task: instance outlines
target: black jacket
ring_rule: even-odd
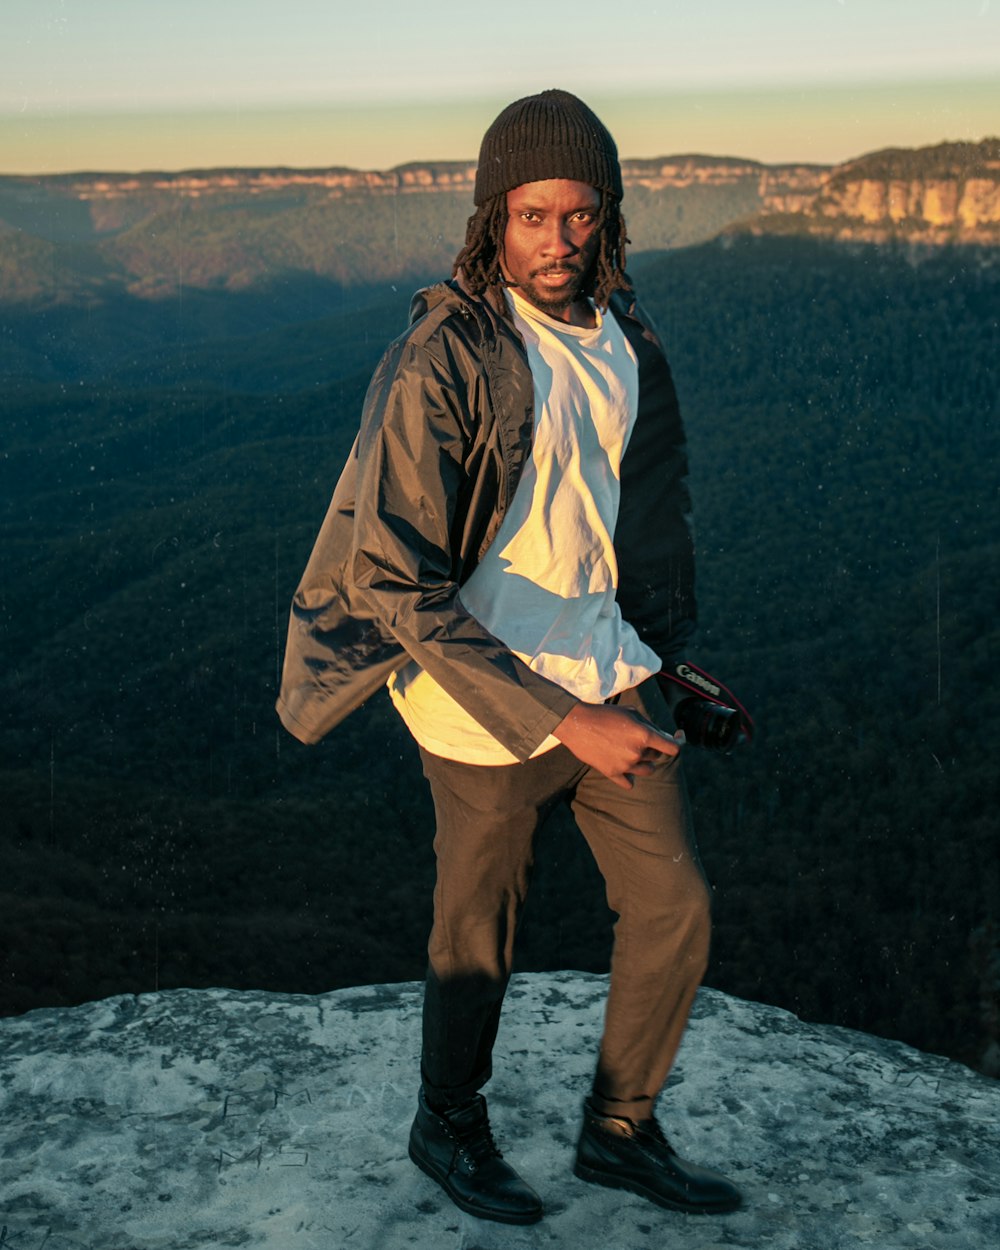
[[[303,742],[316,742],[385,682],[389,674],[412,658],[518,759],[525,760],[576,704],[576,697],[527,667],[463,608],[457,594],[496,534],[530,452],[533,423],[533,383],[522,341],[512,323],[487,300],[467,295],[454,283],[441,283],[414,296],[409,330],[389,346],[369,384],[360,431],[293,600],[278,711],[284,727]],[[621,505],[615,537],[621,614],[665,663],[683,652],[695,623],[693,555],[684,435],[669,367],[654,333],[635,308],[616,298],[612,308],[639,361],[639,412],[621,468]]]

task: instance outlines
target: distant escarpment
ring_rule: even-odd
[[[120,296],[143,300],[176,299],[180,290],[225,293],[285,289],[293,282],[336,289],[423,281],[446,274],[460,245],[471,206],[475,165],[470,162],[423,162],[379,172],[347,169],[223,169],[160,173],[90,173],[0,177],[0,304],[92,305]],[[1000,241],[1000,139],[949,144],[922,149],[881,151],[835,167],[805,164],[767,165],[740,158],[689,155],[624,161],[625,209],[634,252],[691,246],[723,233],[794,234],[850,241],[993,245]]]
[[[764,194],[761,213],[735,228],[756,233],[801,233],[847,241],[884,242],[894,239],[927,244],[955,243],[988,245],[1000,242],[1000,139],[992,138],[976,143],[946,143],[923,149],[885,149],[822,172],[814,188],[804,194]]]

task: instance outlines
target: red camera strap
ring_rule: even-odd
[[[688,661],[679,661],[673,665],[664,668],[659,675],[671,681],[696,696],[708,701],[724,704],[732,707],[738,711],[742,730],[748,741],[752,740],[754,732],[754,723],[749,713],[737,697],[723,684],[704,670]]]

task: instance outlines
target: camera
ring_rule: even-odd
[[[674,706],[674,717],[677,728],[682,729],[689,744],[728,753],[744,739],[737,709],[693,696],[681,700]]]

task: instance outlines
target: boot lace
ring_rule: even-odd
[[[493,1158],[503,1159],[503,1155],[494,1138],[488,1118],[484,1115],[482,1121],[470,1127],[459,1129],[449,1121],[449,1125],[453,1139],[458,1147],[459,1154],[470,1172],[475,1172],[479,1165]]]

